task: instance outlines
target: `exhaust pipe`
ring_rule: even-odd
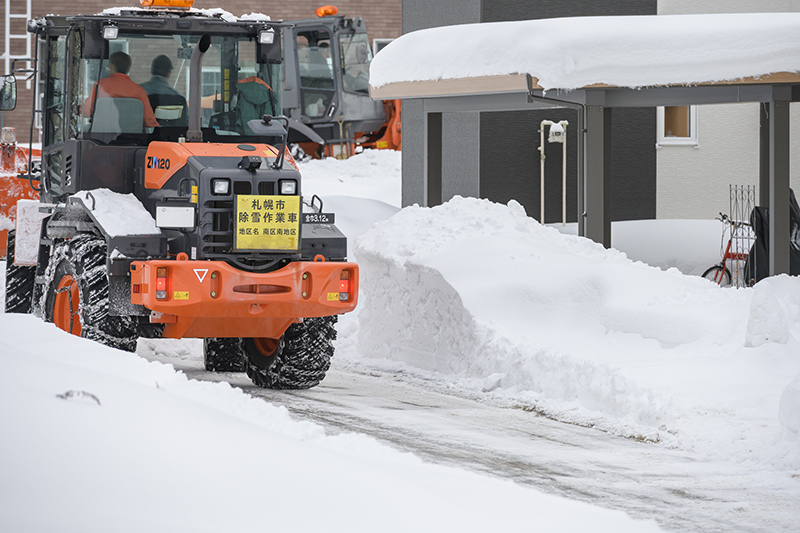
[[[189,124],[186,138],[188,142],[202,142],[203,138],[201,127],[201,97],[202,63],[203,57],[210,46],[211,38],[209,34],[204,34],[193,51],[190,61],[190,90],[189,113]]]

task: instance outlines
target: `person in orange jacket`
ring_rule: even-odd
[[[126,53],[120,51],[110,54],[108,62],[108,69],[111,76],[97,80],[89,96],[83,104],[83,112],[85,116],[92,116],[92,107],[95,101],[95,92],[97,92],[96,97],[134,98],[142,101],[144,110],[144,125],[148,127],[155,127],[159,126],[152,109],[146,91],[128,76],[132,63],[131,57]]]

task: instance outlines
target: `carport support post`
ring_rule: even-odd
[[[442,204],[442,162],[443,160],[442,149],[443,144],[442,139],[443,128],[442,113],[425,112],[426,122],[425,126],[426,140],[425,182],[426,190],[426,200],[425,204],[428,208]]]
[[[611,248],[611,124],[612,108],[605,106],[605,91],[586,91],[586,102],[585,171],[585,237],[601,244],[607,248]]]
[[[770,102],[759,102],[760,121],[759,138],[759,200],[757,205],[761,207],[769,207],[770,175],[770,127],[769,114]]]
[[[770,276],[789,273],[790,259],[789,253],[790,247],[789,180],[790,144],[790,114],[791,86],[773,86],[772,99],[769,105],[769,134],[770,138],[769,161],[769,248]]]

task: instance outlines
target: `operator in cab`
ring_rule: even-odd
[[[155,111],[157,120],[164,126],[188,126],[188,108],[185,97],[170,84],[169,79],[173,71],[173,64],[169,57],[163,54],[155,57],[151,64],[151,79],[140,86],[147,92],[152,107]]]
[[[111,54],[108,61],[108,70],[111,75],[96,82],[89,96],[85,101],[83,107],[84,116],[92,116],[93,106],[96,99],[105,97],[118,98],[135,98],[142,102],[144,110],[144,126],[149,127],[155,127],[159,126],[148,98],[147,92],[128,76],[132,63],[131,57],[124,52],[118,51]]]

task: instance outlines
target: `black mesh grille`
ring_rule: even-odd
[[[263,195],[275,195],[275,183],[270,181],[271,182],[262,182],[258,184],[258,194]]]
[[[239,195],[244,195],[251,194],[252,186],[250,182],[235,181],[233,186],[233,190],[234,194]]]

